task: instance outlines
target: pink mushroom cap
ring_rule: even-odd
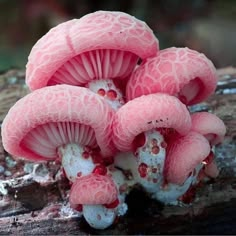
[[[203,54],[188,48],[177,48],[174,47],[163,50],[161,50],[156,57],[150,58],[143,62],[132,74],[130,79],[127,84],[126,93],[127,99],[130,100],[139,96],[148,94],[162,92],[179,97],[184,104],[188,105],[192,105],[202,101],[212,94],[213,94],[216,88],[217,80],[216,69],[210,60]]]
[[[211,145],[215,145],[221,143],[223,140],[226,133],[226,128],[222,120],[215,115],[211,113],[205,112],[198,112],[191,115],[192,122],[192,126],[191,130],[192,130],[199,133],[203,135],[208,139],[211,144]]]
[[[101,150],[101,154],[105,156],[109,156],[113,154],[115,150],[112,140],[112,121],[114,114],[113,110],[99,95],[95,94],[86,88],[70,86],[71,85],[58,85],[40,89],[29,94],[17,102],[9,111],[2,124],[2,135],[3,145],[6,151],[16,156],[32,160],[52,160],[57,158],[57,147],[71,142],[94,147],[98,146]]]
[[[69,199],[72,206],[75,206],[79,204],[93,205],[102,204],[109,204],[113,202],[117,199],[118,195],[118,191],[116,186],[112,178],[106,175],[90,174],[91,175],[84,176],[77,179],[73,184],[70,193],[70,199]]]
[[[114,118],[113,127],[113,138],[115,146],[121,151],[128,151],[132,150],[132,143],[136,136],[143,132],[153,129],[158,128],[171,128],[175,129],[178,133],[184,135],[190,130],[191,126],[191,118],[189,113],[185,105],[179,101],[176,97],[165,94],[149,94],[151,95],[142,96],[130,101],[121,107],[116,113]]]
[[[210,152],[210,146],[208,141],[205,137],[198,133],[194,132],[189,132],[186,136],[178,137],[169,147],[164,167],[164,175],[167,181],[168,182],[181,185],[185,182],[189,175],[194,169],[200,163],[207,157]]]
[[[139,20],[134,17],[122,12],[98,11],[88,14],[81,18],[68,21],[53,28],[37,42],[31,50],[26,68],[26,82],[30,89],[33,90],[49,85],[60,83],[65,83],[73,85],[83,85],[98,77],[108,78],[121,77],[125,77],[129,75],[137,63],[138,58],[145,59],[156,54],[159,49],[159,44],[152,31],[144,22]],[[58,80],[58,76],[66,77],[69,81]],[[112,50],[109,53],[102,51],[95,53],[94,52],[104,49]],[[121,57],[117,57],[120,52],[127,52],[127,56],[122,54]],[[127,68],[130,62],[133,68]],[[69,72],[64,67],[66,63],[66,68],[70,67]],[[60,75],[55,74],[58,70]],[[77,57],[83,54],[83,57]],[[134,59],[131,55],[135,55]],[[98,63],[101,59],[102,63]],[[124,71],[119,73],[119,70]]]

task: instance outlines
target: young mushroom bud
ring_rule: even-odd
[[[158,56],[150,58],[143,62],[132,74],[126,88],[126,96],[128,100],[144,95],[155,93],[166,93],[178,97],[184,104],[189,105],[197,104],[205,99],[209,96],[214,93],[217,81],[216,69],[212,63],[205,55],[193,50],[186,48],[177,48],[174,47],[159,51]]]
[[[163,94],[151,94],[149,95],[140,97],[130,101],[127,103],[116,112],[113,125],[113,140],[118,150],[123,151],[133,151],[135,160],[133,165],[130,170],[137,182],[141,184],[149,193],[155,193],[164,180],[163,177],[163,169],[166,156],[166,148],[168,147],[170,140],[174,138],[177,135],[184,135],[191,129],[191,118],[186,106],[179,101],[176,97]],[[125,164],[120,163],[122,168],[124,168]],[[117,160],[116,165],[118,166],[119,160]]]
[[[79,86],[87,86],[90,88],[96,88],[95,92],[103,96],[109,100],[116,100],[117,105],[121,106],[124,102],[123,97],[119,95],[120,91],[117,87],[113,88],[114,84],[111,80],[118,80],[122,82],[128,78],[137,64],[139,58],[144,59],[155,55],[159,49],[159,43],[152,31],[144,22],[139,20],[132,16],[122,12],[102,11],[98,11],[84,16],[79,19],[70,20],[55,27],[39,40],[32,49],[29,58],[26,68],[26,82],[30,89],[34,90],[45,86],[59,84],[67,84]],[[107,88],[106,84],[112,84]],[[97,83],[98,79],[103,81]]]
[[[89,224],[92,228],[102,229],[106,228],[113,224],[113,223],[117,217],[125,214],[127,210],[127,206],[124,202],[125,200],[126,190],[121,186],[125,186],[125,179],[122,172],[111,166],[108,169],[108,173],[95,171],[91,174],[77,179],[73,184],[70,194],[70,203],[72,207],[76,209],[80,206],[79,208],[82,212],[84,217]]]
[[[4,148],[10,153],[17,157],[22,157],[26,159],[37,161],[49,161],[54,160],[60,157],[64,166],[67,177],[73,182],[76,177],[85,175],[91,173],[97,162],[102,162],[104,158],[112,156],[116,151],[111,139],[112,131],[112,121],[114,114],[113,109],[101,98],[86,88],[76,87],[68,85],[58,85],[40,89],[33,92],[20,100],[11,108],[3,122],[2,129],[2,135]]]

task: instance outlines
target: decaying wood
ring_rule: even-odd
[[[236,219],[236,138],[236,68],[225,68],[218,71],[219,81],[216,93],[205,102],[190,109],[194,111],[206,110],[214,113],[224,121],[227,127],[227,134],[224,143],[216,148],[216,160],[221,172],[217,180],[210,180],[202,185],[198,190],[193,204],[181,206],[162,206],[155,201],[151,200],[143,193],[138,190],[129,196],[127,200],[130,209],[126,215],[120,219],[115,225],[108,229],[100,231],[92,229],[86,224],[83,218],[78,217],[78,214],[68,207],[68,197],[69,183],[61,174],[59,163],[34,164],[20,160],[16,161],[4,151],[0,138],[0,234],[20,235],[77,234],[196,234],[236,234]],[[29,92],[24,83],[24,71],[12,70],[0,76],[0,124],[10,107],[20,98],[24,96]]]

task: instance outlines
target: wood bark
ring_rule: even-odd
[[[236,86],[236,69],[231,67],[218,70],[219,80],[216,93],[205,102],[191,108],[192,111],[206,110],[214,113],[224,121],[227,127],[227,134],[223,143],[216,148],[216,160],[220,170],[220,175],[214,180],[209,180],[198,189],[194,202],[190,205],[178,206],[163,206],[147,197],[142,191],[134,190],[127,199],[130,211],[110,228],[105,230],[94,230],[87,225],[83,218],[78,217],[74,212],[70,211],[67,203],[69,186],[68,181],[60,174],[60,167],[58,163],[38,164],[27,163],[22,160],[15,161],[9,154],[5,152],[0,139],[0,234],[9,235],[47,235],[57,234],[61,235],[86,234],[188,234],[236,234],[236,216],[235,211],[236,205]],[[24,82],[25,75],[23,71],[12,70],[0,75],[0,124],[10,107],[19,99],[29,92]]]

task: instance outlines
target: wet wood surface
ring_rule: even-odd
[[[9,154],[5,152],[0,139],[0,235],[48,235],[57,234],[61,235],[86,234],[188,234],[236,234],[236,144],[236,69],[231,67],[218,70],[219,80],[216,93],[205,102],[191,108],[191,111],[207,110],[219,116],[225,123],[227,127],[227,134],[224,143],[216,148],[216,159],[221,173],[218,178],[204,183],[197,191],[196,197],[192,205],[178,206],[162,206],[158,203],[150,199],[143,193],[137,190],[132,193],[127,200],[129,207],[128,213],[109,229],[99,231],[92,229],[85,223],[84,219],[80,217],[68,207],[68,197],[69,183],[62,175],[59,163],[36,164],[19,160],[15,161]],[[11,70],[0,75],[0,124],[10,107],[19,99],[29,92],[24,82],[24,71]]]

